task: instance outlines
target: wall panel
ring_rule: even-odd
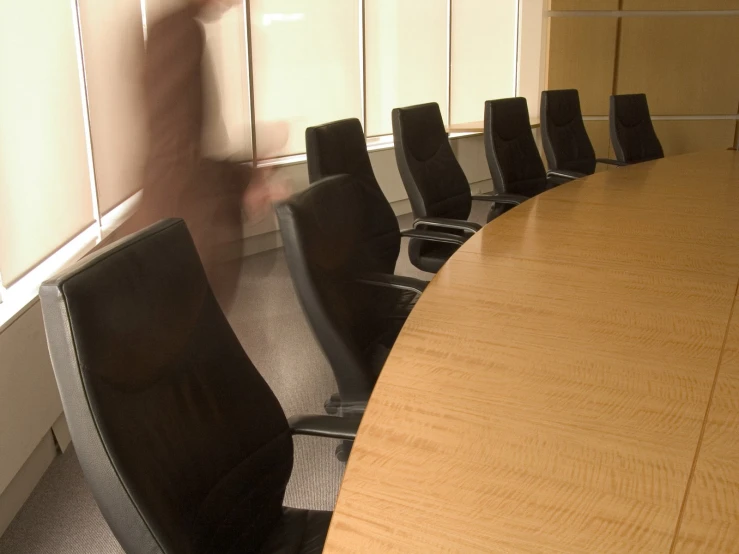
[[[609,125],[608,121],[598,120],[589,120],[584,122],[586,130],[588,134],[595,151],[596,157],[605,158],[609,157],[610,138],[609,133]],[[598,164],[597,169],[604,168],[603,164]]]
[[[678,16],[674,17],[623,17],[617,84],[617,93],[645,92],[648,96],[651,114],[656,115],[701,115],[736,114],[739,103],[739,34],[739,16]]]
[[[0,492],[4,490],[63,411],[47,348],[40,304],[37,300],[14,321],[0,332],[0,359],[2,363],[0,374],[0,448]]]
[[[594,10],[615,10],[619,9],[619,0],[551,0],[550,9],[553,11],[578,10],[585,10],[589,11]]]
[[[722,10],[739,9],[739,0],[623,0],[623,5],[622,9],[627,10]]]
[[[581,106],[584,115],[608,115],[609,95],[612,93],[618,18],[606,17],[563,17],[550,17],[550,32],[547,89],[575,88],[579,90]]]
[[[712,149],[724,149],[732,146],[736,122],[732,120],[655,120],[653,125],[667,156]]]

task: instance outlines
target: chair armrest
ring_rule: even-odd
[[[289,418],[288,423],[293,435],[303,435],[314,436],[337,439],[352,440],[356,437],[357,432],[361,418],[357,417],[340,417],[325,415],[300,415]]]
[[[547,171],[547,177],[552,177],[564,179],[569,180],[573,180],[587,176],[586,174],[579,172],[570,170],[558,169],[552,169]]]
[[[407,290],[421,294],[425,289],[429,282],[410,277],[390,274],[373,273],[362,276],[357,282],[368,285],[403,290]]]
[[[466,233],[473,234],[480,230],[481,226],[476,223],[463,220],[435,217],[424,217],[415,220],[413,226],[415,228],[421,225],[445,228],[446,229],[452,229],[465,232]]]
[[[449,233],[435,231],[416,229],[410,229],[406,230],[401,230],[401,237],[422,239],[434,242],[438,242],[461,245],[465,242],[465,237]]]
[[[483,194],[481,195],[472,195],[472,200],[482,201],[486,201],[494,203],[510,205],[518,205],[529,199],[526,196],[513,194]]]
[[[630,165],[626,162],[622,162],[617,160],[601,158],[596,158],[596,162],[599,163],[610,165],[619,166],[627,166]]]

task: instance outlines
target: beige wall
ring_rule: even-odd
[[[62,413],[62,409],[47,349],[40,306],[36,299],[28,308],[0,330],[0,360],[2,364],[0,372],[0,502],[2,506],[0,513],[0,535],[6,526],[35,483],[11,487],[12,482],[26,464]],[[31,477],[40,477],[39,473],[28,470],[24,472]],[[32,460],[31,466],[39,464]]]
[[[739,108],[739,23],[739,1],[699,0],[694,1],[616,0],[589,2],[574,0],[551,0],[548,20],[549,42],[546,89],[575,88],[579,89],[584,116],[602,120],[607,119],[610,94],[646,92],[656,129],[667,155],[731,146],[734,142]],[[587,126],[599,155],[606,155],[609,149],[606,122],[593,121]],[[722,13],[705,14],[697,10],[726,10]]]

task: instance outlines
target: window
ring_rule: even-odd
[[[452,0],[451,33],[451,88],[450,121],[456,124],[483,120],[485,100],[515,96],[516,90],[516,57],[518,32],[518,0]]]
[[[94,160],[95,176],[100,212],[105,214],[139,189],[145,144],[145,123],[138,83],[140,65],[144,52],[144,38],[140,0],[118,0],[114,2],[101,2],[97,0],[79,0],[80,22],[90,120],[90,129]]]
[[[205,89],[205,113],[203,145],[205,155],[215,157],[232,157],[249,161],[252,157],[251,119],[246,50],[247,39],[246,31],[245,6],[241,5],[230,10],[217,19],[205,22],[206,48],[206,59],[211,73],[210,86]]]
[[[83,109],[76,34],[76,11],[72,2],[59,0],[40,0],[32,2],[11,2],[3,4],[3,16],[0,20],[0,179],[0,272],[5,287],[9,286],[39,262],[95,221],[88,161],[85,115]]]
[[[447,49],[448,19],[447,0],[424,0],[423,9],[419,9],[419,0],[365,0],[366,111],[366,132],[369,137],[392,133],[391,112],[393,108],[429,102],[439,103],[446,122],[448,88],[447,81]]]
[[[351,0],[251,0],[252,61],[253,65],[254,108],[257,121],[287,121],[289,129],[287,144],[272,146],[273,140],[262,125],[257,125],[256,156],[262,158],[305,153],[304,134],[306,127],[342,118],[362,117],[359,34],[359,2]]]
[[[463,123],[482,120],[484,100],[515,95],[516,91],[538,101],[541,79],[542,46],[546,43],[543,0],[355,0],[243,0],[218,19],[202,18],[206,41],[205,95],[203,150],[207,156],[265,160],[304,153],[305,127],[348,117],[360,118],[369,137],[385,137],[374,142],[390,145],[392,108],[427,102],[438,102],[446,123]],[[112,221],[119,220],[135,205],[145,153],[146,131],[138,71],[144,54],[147,23],[184,6],[189,0],[41,0],[9,2],[0,22],[0,222],[0,292],[3,310],[27,297],[44,277],[96,241]],[[290,135],[283,141],[272,132],[270,122],[284,122]]]

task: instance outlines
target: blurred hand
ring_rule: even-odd
[[[274,170],[270,168],[255,169],[252,179],[243,196],[243,206],[249,220],[253,222],[263,219],[271,210],[273,204],[286,199],[290,196],[292,188],[291,183],[286,178],[279,178]]]
[[[285,177],[280,177],[273,167],[255,168],[251,176],[251,180],[243,196],[243,208],[251,222],[263,219],[271,210],[273,204],[288,198],[292,191],[292,185]],[[286,122],[279,121],[257,123],[260,137],[258,154],[260,159],[268,159],[275,156],[280,149],[288,142],[289,128]]]

